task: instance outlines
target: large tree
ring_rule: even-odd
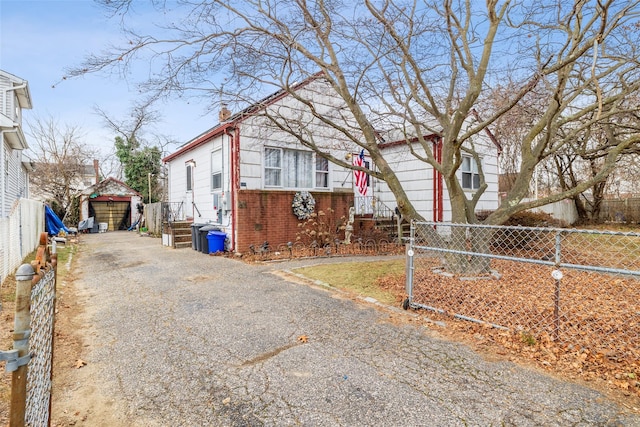
[[[92,173],[95,150],[91,148],[84,142],[82,130],[78,127],[73,125],[62,125],[54,117],[42,118],[37,117],[28,123],[31,137],[33,142],[31,149],[36,164],[35,171],[30,174],[30,182],[34,196],[44,199],[59,216],[69,224],[77,224],[78,218],[65,218],[69,212],[75,198],[91,183],[86,181],[86,177]]]
[[[161,160],[166,146],[175,143],[165,137],[153,135],[151,140],[147,140],[146,130],[160,119],[160,114],[153,108],[156,97],[146,98],[132,106],[131,110],[128,114],[126,119],[118,119],[111,116],[97,106],[96,111],[103,119],[108,127],[117,134],[114,141],[114,156],[118,159],[120,167],[117,175],[129,186],[143,195],[145,201],[155,202],[163,199],[164,189],[162,183],[164,175],[161,164]]]
[[[340,98],[354,126],[345,126],[340,114],[331,117],[316,111],[311,99],[300,99],[310,113],[368,152],[377,168],[369,172],[386,182],[395,195],[400,211],[408,218],[420,218],[378,146],[378,130],[391,124],[404,130],[408,140],[416,137],[426,155],[407,144],[407,149],[442,174],[449,193],[454,223],[476,222],[475,206],[487,187],[480,168],[480,187],[472,196],[464,192],[458,175],[464,153],[480,159],[469,140],[513,109],[535,99],[535,104],[518,143],[519,159],[512,187],[499,208],[485,219],[486,224],[500,224],[516,212],[575,196],[609,176],[622,152],[639,143],[639,134],[619,131],[618,118],[639,108],[625,100],[636,93],[640,85],[638,42],[639,1],[587,0],[541,0],[536,2],[452,0],[367,0],[353,4],[328,0],[213,0],[170,3],[153,2],[165,15],[155,34],[140,34],[129,28],[130,42],[106,55],[91,57],[75,74],[103,70],[111,66],[124,70],[134,59],[148,54],[154,76],[145,86],[160,93],[201,90],[216,99],[233,97],[240,103],[254,102],[275,88],[294,93],[292,84],[320,71]],[[576,185],[524,203],[536,167],[567,146],[584,137],[595,125],[606,133],[608,142],[601,152],[599,171]],[[315,145],[312,136],[295,126],[282,126],[282,117],[268,116],[275,125],[288,129],[304,144],[345,168],[353,165]],[[508,81],[512,90],[492,109],[483,109],[493,88]],[[130,0],[103,0],[104,5],[124,19],[136,4]],[[442,137],[441,161],[434,156],[431,140],[423,137],[435,133]],[[482,113],[471,127],[466,120],[475,108]]]

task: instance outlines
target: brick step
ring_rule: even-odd
[[[177,249],[182,249],[187,248],[191,249],[192,245],[191,244],[191,240],[187,241],[189,242],[183,242],[175,241],[174,244],[174,248]]]
[[[174,235],[174,242],[179,243],[184,242],[188,242],[190,245],[192,241],[192,239],[191,235]]]

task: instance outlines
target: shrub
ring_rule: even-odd
[[[545,239],[543,233],[530,230],[520,230],[516,228],[508,228],[494,233],[491,242],[492,247],[496,250],[515,249],[529,249],[539,246],[544,243]],[[522,211],[511,216],[503,225],[511,227],[564,227],[567,225],[563,221],[555,219],[549,214],[544,212]],[[482,211],[477,214],[478,219],[482,221],[487,218],[491,211]]]
[[[320,210],[316,213],[312,213],[309,218],[298,224],[299,230],[296,234],[296,241],[308,245],[314,245],[318,247],[334,244],[336,240],[341,240],[340,237],[344,231],[345,217],[335,218],[335,213],[333,209],[329,208],[325,211]]]
[[[550,214],[544,212],[522,211],[513,215],[502,224],[506,226],[539,227],[558,227],[565,228],[567,225],[564,221],[556,219]],[[476,216],[479,221],[484,221],[493,211],[486,210],[477,212]]]

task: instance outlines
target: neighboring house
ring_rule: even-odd
[[[2,137],[2,148],[0,152],[0,217],[8,216],[14,203],[19,199],[29,197],[29,172],[33,170],[31,162],[23,156],[23,152],[28,146],[22,127],[22,109],[32,109],[32,102],[27,81],[1,70],[0,71],[0,133]]]
[[[373,216],[375,200],[383,200],[393,210],[396,202],[384,184],[366,175],[366,185],[359,187],[353,171],[334,165],[303,146],[288,133],[265,124],[264,111],[283,111],[291,116],[291,127],[299,126],[305,108],[288,93],[281,91],[232,116],[224,107],[220,114],[220,124],[190,141],[173,153],[163,159],[168,171],[168,198],[174,212],[183,212],[182,217],[195,223],[216,225],[228,235],[228,250],[242,253],[267,241],[272,247],[289,242],[295,242],[303,221],[293,214],[292,203],[295,196],[304,191],[310,192],[316,203],[314,212],[333,210],[334,218],[344,222],[349,216],[349,208],[356,206],[356,215]],[[396,170],[407,187],[416,190],[407,192],[413,202],[425,208],[419,211],[430,219],[426,212],[433,206],[432,171],[425,163],[408,160],[400,144],[388,144],[384,148],[396,162]],[[320,124],[318,120],[309,120],[308,116],[302,131],[313,132],[314,141],[318,146],[331,147],[331,153],[337,158],[353,159],[354,164],[360,159],[365,167],[375,169],[365,152],[362,158],[355,144],[341,140],[336,130]],[[315,76],[297,85],[294,90],[306,99],[313,99],[314,108],[329,117],[344,117],[343,101],[333,95],[323,77]],[[488,178],[491,189],[487,194],[496,197],[495,203],[482,204],[482,208],[497,207],[497,172],[487,166],[492,176]],[[493,145],[493,151],[489,150],[483,164],[497,166],[497,151]],[[470,165],[471,192],[475,181],[474,168]],[[447,197],[441,188],[439,198]],[[443,207],[447,204],[440,199]]]
[[[65,165],[43,163],[39,162],[34,163],[35,173],[31,174],[30,189],[31,197],[36,200],[48,202],[55,198],[54,194],[57,191],[62,194],[66,191],[73,197],[77,195],[83,190],[100,182],[99,160],[93,160],[92,165],[80,164],[63,164]]]
[[[88,187],[81,192],[80,199],[80,222],[93,216],[94,220],[94,228],[99,224],[105,224],[106,231],[126,230],[139,219],[137,206],[142,204],[143,198],[141,194],[132,189],[122,182],[113,178],[108,178],[98,183]]]

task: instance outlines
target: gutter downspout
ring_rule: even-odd
[[[230,189],[229,187],[230,195],[231,213],[230,252],[235,252],[237,239],[237,210],[236,201],[238,184],[237,186],[237,175],[236,166],[239,156],[236,149],[238,130],[234,129],[234,134],[229,132],[229,128],[225,128],[224,133],[229,139],[230,161]]]
[[[234,189],[232,193],[232,202],[235,208],[237,203],[236,200],[240,187],[240,130],[237,126],[233,129],[235,130],[233,139],[234,145],[234,149],[232,154],[233,158],[232,162],[234,173],[233,185]],[[233,217],[234,235],[235,233],[232,249],[234,252],[238,249],[237,245],[238,227],[238,209],[234,209],[232,219]]]

